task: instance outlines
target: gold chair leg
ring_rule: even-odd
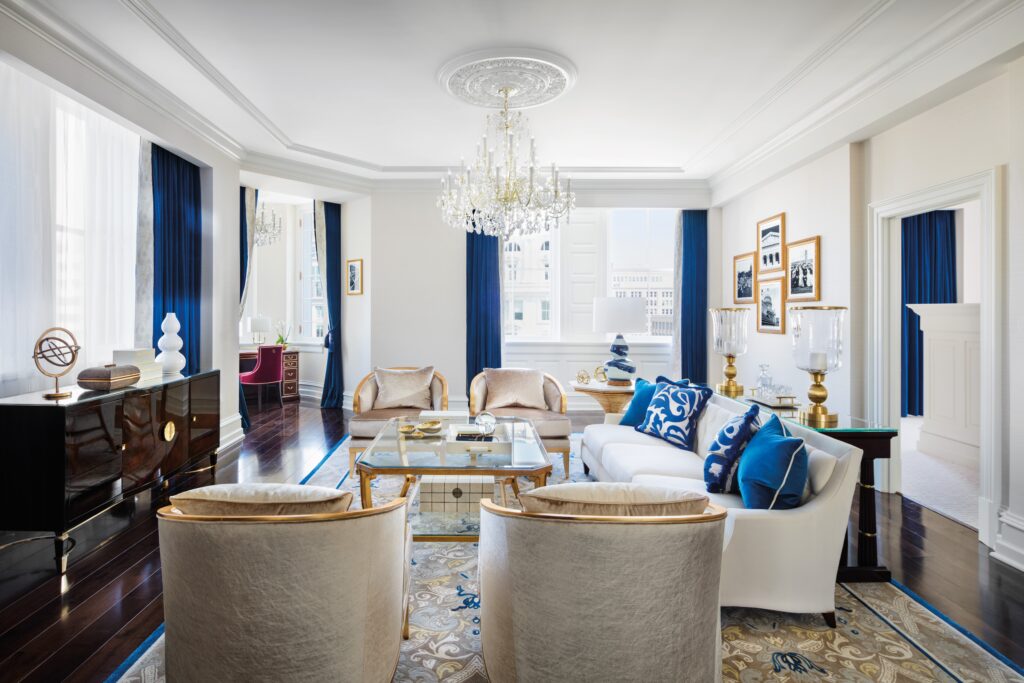
[[[406,498],[411,486],[416,480],[416,475],[406,475],[403,484],[399,497]]]
[[[563,453],[563,463],[564,467],[565,479],[568,480],[570,476],[570,451],[566,449]]]
[[[508,480],[503,478],[500,482],[500,488],[501,494],[502,506],[508,508],[508,503],[506,487]]]
[[[409,602],[407,601],[405,606],[402,630],[402,636],[403,640],[408,640],[410,637],[410,612],[411,610]]]

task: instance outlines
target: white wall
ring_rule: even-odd
[[[374,293],[370,277],[376,265],[372,256],[371,224],[373,203],[369,196],[345,202],[342,206],[342,260],[363,258],[363,296],[344,296],[342,303],[343,333],[343,368],[346,406],[351,406],[351,397],[359,381],[372,370],[370,334]],[[324,367],[320,366],[320,381],[322,386]]]
[[[130,95],[116,84],[60,48],[5,14],[0,14],[0,55],[22,68],[27,67],[52,86],[115,119],[156,143],[202,166],[204,250],[203,285],[203,367],[221,369],[221,447],[236,443],[242,436],[238,408],[237,376],[239,281],[238,275],[239,163],[215,145],[181,126],[164,112]]]
[[[374,192],[372,196],[371,229],[371,258],[364,261],[364,282],[369,282],[371,366],[432,365],[448,379],[451,408],[466,406],[465,305],[465,233],[445,224],[436,206],[436,191],[432,190]]]
[[[952,207],[955,212],[956,227],[957,303],[980,303],[981,289],[981,204],[976,200]]]
[[[786,240],[791,242],[816,235],[821,235],[821,304],[851,306],[851,266],[850,253],[855,232],[851,224],[851,191],[853,154],[851,146],[847,145],[753,191],[740,196],[721,207],[721,245],[715,249],[720,253],[720,285],[709,289],[709,305],[733,306],[731,281],[734,255],[756,251],[756,226],[758,221],[781,212],[786,214]],[[798,370],[793,363],[789,332],[791,322],[787,316],[786,335],[757,333],[757,305],[751,305],[748,353],[737,358],[738,381],[748,387],[756,386],[760,363],[769,363],[775,383],[791,385],[802,403],[806,403],[806,390],[810,382],[807,373]],[[830,395],[827,404],[832,411],[849,412],[851,408],[851,348],[848,343],[843,352],[843,367],[825,380]],[[721,360],[712,353],[710,381],[717,382],[721,376]],[[847,314],[845,339],[850,339],[852,311]],[[712,288],[717,297],[712,299]]]
[[[999,167],[1005,171],[1003,218],[1003,249],[999,256],[1006,276],[1003,345],[1004,380],[999,404],[1003,406],[1002,500],[1007,509],[1002,510],[997,554],[1024,569],[1024,448],[1024,422],[1018,418],[1024,406],[1024,359],[1019,352],[1024,331],[1024,269],[1019,266],[1024,256],[1024,124],[1024,60],[1018,60],[1008,66],[1006,73],[870,139],[866,144],[868,201],[877,201],[900,196],[955,179]]]

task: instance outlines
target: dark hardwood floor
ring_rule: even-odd
[[[161,581],[155,510],[166,502],[160,491],[154,498],[144,494],[96,522],[95,528],[84,530],[68,571],[69,588],[61,595],[60,583],[52,567],[52,546],[48,543],[25,543],[0,554],[0,681],[103,681],[162,621]],[[990,559],[973,531],[899,496],[878,494],[881,560],[893,570],[894,577],[952,619],[1019,664],[1024,662],[1024,574]],[[170,492],[218,481],[299,481],[345,433],[346,419],[340,411],[323,411],[315,407],[288,403],[283,409],[270,408],[254,418],[253,428],[239,450],[221,456],[215,476],[208,472],[177,478]],[[590,415],[573,419],[576,430],[601,416]],[[120,533],[103,542],[104,532],[120,528]]]

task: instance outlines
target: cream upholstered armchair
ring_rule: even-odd
[[[379,390],[375,372],[371,372],[362,379],[357,386],[353,396],[353,415],[348,424],[348,431],[351,437],[349,445],[349,472],[356,477],[355,462],[358,455],[367,448],[389,419],[396,417],[417,417],[423,408],[417,407],[375,408],[375,403]],[[430,401],[432,410],[448,410],[448,383],[443,375],[435,369],[430,386]],[[410,366],[395,366],[386,370],[416,370],[417,368]]]
[[[276,515],[186,514],[172,504],[158,511],[164,606],[167,680],[182,682],[242,680],[260,681],[309,680],[391,681],[398,661],[400,644],[407,619],[409,569],[406,499],[399,498],[381,507],[363,510]]]
[[[498,506],[488,499],[481,504],[479,559],[482,649],[489,679],[497,683],[544,681],[588,682],[641,681],[718,682],[721,670],[719,588],[726,511],[711,505],[704,514],[672,517],[601,517],[527,513]]]
[[[556,452],[562,454],[565,477],[569,478],[571,421],[567,416],[567,395],[558,380],[548,373],[543,373],[543,392],[546,409],[515,406],[496,408],[487,408],[488,389],[485,374],[483,371],[475,376],[470,386],[469,406],[470,414],[474,416],[483,410],[487,410],[497,416],[510,416],[530,419],[548,452]]]

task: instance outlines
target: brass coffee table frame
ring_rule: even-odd
[[[371,483],[375,477],[388,475],[400,475],[406,477],[399,496],[405,498],[419,475],[457,475],[492,476],[501,483],[503,503],[505,501],[505,487],[509,485],[517,499],[520,492],[516,477],[525,477],[531,480],[537,488],[545,486],[553,468],[541,438],[534,433],[538,445],[548,464],[534,466],[485,468],[481,467],[433,467],[401,466],[375,467],[362,461],[362,457],[370,448],[361,453],[356,463],[356,468],[360,481],[360,496],[362,508],[368,509],[373,507]],[[413,534],[413,540],[419,542],[472,542],[480,540],[478,535],[447,535]]]

